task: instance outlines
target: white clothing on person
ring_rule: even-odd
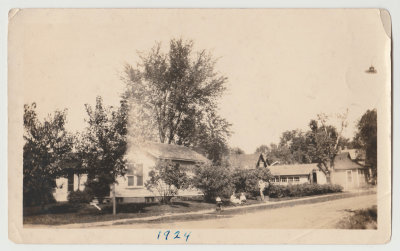
[[[245,195],[243,194],[245,193],[241,193],[240,198],[240,202],[246,202],[246,200],[247,200]]]
[[[241,204],[240,198],[239,200],[235,195],[236,194],[232,194],[230,198],[230,202],[236,204]]]

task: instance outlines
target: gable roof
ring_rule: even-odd
[[[236,168],[251,169],[256,168],[260,159],[265,163],[264,159],[261,154],[256,153],[254,154],[233,154],[229,156],[229,162],[232,166]]]
[[[316,163],[311,163],[313,164],[302,164],[282,165],[278,165],[270,166],[268,167],[271,172],[272,175],[276,176],[283,175],[281,176],[290,175],[308,175],[314,170],[319,170],[319,169]]]
[[[365,151],[358,149],[344,149],[339,152],[341,153],[348,153],[350,154],[350,158],[353,160],[365,160]]]
[[[147,142],[142,145],[142,149],[147,152],[154,157],[159,159],[178,160],[196,162],[206,162],[209,160],[202,155],[194,151],[187,147],[178,145],[171,144],[167,144],[152,142]]]
[[[365,167],[351,159],[350,153],[346,152],[342,152],[337,154],[334,159],[334,170],[344,170],[357,169],[361,169]]]

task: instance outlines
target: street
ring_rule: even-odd
[[[294,206],[274,209],[270,209],[243,214],[226,216],[221,216],[216,219],[211,219],[192,221],[188,221],[153,223],[140,223],[104,226],[104,228],[156,228],[160,229],[177,228],[185,228],[189,229],[204,228],[261,228],[284,229],[297,229],[302,228],[317,229],[336,228],[336,224],[344,217],[352,214],[346,210],[356,210],[370,207],[377,204],[377,198],[376,194],[362,196],[335,200],[325,202]]]

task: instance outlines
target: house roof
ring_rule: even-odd
[[[365,167],[351,159],[350,153],[346,152],[343,152],[336,155],[334,161],[334,169],[337,170],[341,170],[360,169]]]
[[[353,160],[364,160],[365,158],[365,151],[363,151],[359,149],[344,149],[339,153],[348,153],[350,154],[350,158]]]
[[[261,154],[256,153],[254,154],[233,154],[229,156],[229,163],[234,167],[238,168],[249,169],[256,168],[260,155]]]
[[[178,160],[198,162],[205,162],[209,160],[203,156],[187,147],[178,145],[171,144],[167,144],[152,142],[147,142],[142,145],[144,150],[154,157],[160,159]]]
[[[276,176],[283,175],[281,176],[288,175],[306,175],[310,174],[313,170],[318,170],[318,167],[316,163],[311,163],[313,164],[302,164],[282,165],[276,165],[267,167],[270,169],[272,175]]]

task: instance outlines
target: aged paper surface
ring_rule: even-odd
[[[303,244],[377,244],[389,241],[391,234],[391,20],[387,11],[376,9],[333,9],[327,10],[285,9],[184,9],[13,9],[9,14],[8,62],[9,132],[8,144],[9,148],[9,238],[17,243],[146,243],[163,244],[242,243],[251,244],[282,243]],[[377,109],[377,178],[376,183],[377,229],[339,229],[310,221],[281,225],[279,220],[263,225],[251,223],[260,215],[245,211],[224,220],[197,219],[193,221],[178,218],[167,221],[111,225],[91,224],[24,224],[23,207],[23,188],[24,104],[36,103],[39,121],[52,112],[67,108],[67,131],[82,131],[85,126],[85,103],[93,105],[97,95],[102,97],[106,105],[118,106],[124,87],[121,77],[126,63],[134,66],[139,63],[137,51],[148,51],[158,40],[167,46],[170,39],[193,40],[195,52],[206,48],[217,60],[216,71],[227,77],[227,92],[218,102],[221,115],[231,122],[233,134],[228,141],[229,147],[240,147],[249,155],[261,144],[278,143],[282,132],[296,129],[307,130],[308,123],[320,113],[333,114],[348,110],[348,126],[343,135],[351,140],[355,134],[358,122],[366,110]],[[266,216],[269,212],[282,218],[301,216],[301,209],[306,210],[307,202],[296,211],[285,208],[265,209]],[[168,230],[191,234],[186,242],[181,238],[162,241],[157,236]]]

